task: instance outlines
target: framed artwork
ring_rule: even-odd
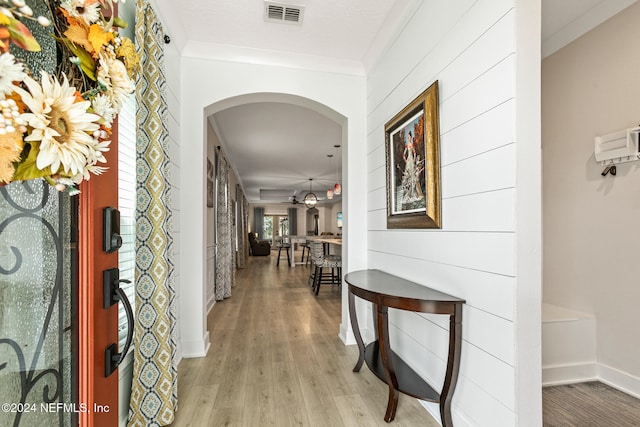
[[[207,159],[207,207],[213,207],[214,203],[214,170],[213,165],[209,159]]]
[[[436,81],[385,125],[387,222],[387,228],[441,228],[439,140],[438,81]]]

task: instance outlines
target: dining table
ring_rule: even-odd
[[[295,249],[297,245],[305,244],[309,237],[310,236],[299,236],[293,235],[288,237],[291,245],[291,267],[294,268],[296,264],[300,265],[305,263],[302,259],[296,260],[296,253]]]

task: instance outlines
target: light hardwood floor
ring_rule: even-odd
[[[340,288],[323,284],[317,297],[312,294],[307,284],[308,267],[289,268],[284,259],[277,268],[274,253],[269,257],[250,257],[245,269],[238,271],[231,298],[215,304],[208,318],[211,346],[206,358],[184,359],[179,366],[179,410],[173,426],[323,426],[387,426],[383,419],[387,401],[387,387],[364,366],[359,374],[352,372],[358,354],[356,346],[345,346],[338,337],[341,314]],[[426,410],[413,398],[402,394],[393,426],[439,426]]]

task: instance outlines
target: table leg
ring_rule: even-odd
[[[364,360],[364,354],[365,348],[363,340],[359,329],[355,305],[355,295],[349,291],[348,295],[349,313],[353,332],[358,346],[359,352],[359,358],[354,368],[353,367],[353,372],[359,372],[363,364]]]
[[[462,336],[462,304],[457,304],[455,308],[454,314],[450,316],[449,335],[449,347],[446,372],[440,399],[440,413],[443,427],[453,427],[451,412],[451,403],[457,380],[459,370]]]
[[[397,379],[393,365],[391,355],[391,350],[389,340],[388,317],[388,308],[378,303],[377,308],[377,327],[379,335],[378,339],[379,343],[380,354],[387,384],[389,389],[388,405],[384,419],[386,422],[390,422],[394,419],[398,403],[399,395]]]

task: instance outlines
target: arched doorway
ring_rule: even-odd
[[[219,119],[228,119],[227,112],[247,108],[281,108],[285,104],[290,112],[291,120],[282,122],[282,126],[292,126],[291,121],[295,122],[296,110],[309,110],[322,117],[337,129],[336,140],[328,144],[328,151],[320,156],[309,155],[309,143],[303,138],[297,141],[297,145],[288,148],[277,146],[278,150],[298,150],[311,157],[324,168],[330,171],[331,183],[321,184],[313,179],[313,190],[317,193],[324,192],[322,185],[334,186],[336,175],[336,163],[328,163],[327,153],[335,154],[335,145],[343,147],[341,151],[345,154],[348,143],[347,138],[347,118],[326,106],[315,101],[298,96],[278,93],[258,93],[238,96],[220,101],[205,108],[205,130],[204,139],[207,153],[217,152],[220,146],[223,153],[231,150],[230,143],[225,140],[224,126],[220,124]],[[316,208],[304,212],[304,227],[298,227],[298,235],[303,235],[308,233],[319,234],[335,214],[332,210],[320,207],[320,211]],[[221,247],[215,243],[216,214],[207,211],[205,229],[207,240],[206,287],[216,287],[211,281],[217,275],[211,270],[216,264],[215,260],[209,259],[216,249]],[[277,175],[299,174],[301,180],[309,186],[308,169],[301,167],[298,162],[292,162],[277,171]],[[258,151],[266,145],[271,147],[277,144],[270,144],[265,135],[252,146],[245,147],[245,152]],[[341,292],[343,315],[341,320],[340,331],[346,331],[345,326],[348,322],[345,294]],[[346,201],[348,192],[346,182],[340,211],[347,211]],[[340,165],[340,176],[345,177],[345,162]],[[263,154],[259,161],[268,163],[268,155]],[[346,251],[343,251],[343,265],[348,262]],[[257,199],[248,197],[250,205],[255,205]],[[239,173],[237,177],[241,186],[244,177]],[[343,231],[344,239],[349,238],[346,227]],[[229,168],[238,173],[233,164]],[[211,295],[212,291],[205,291],[205,295]],[[263,114],[268,115],[269,110]]]
[[[367,121],[365,100],[366,80],[361,74],[337,74],[333,72],[294,68],[285,68],[271,64],[250,64],[204,59],[187,55],[181,62],[180,77],[184,84],[181,88],[180,158],[181,206],[180,218],[181,248],[180,331],[184,357],[197,357],[205,354],[210,344],[206,323],[206,254],[207,250],[205,220],[207,214],[205,177],[206,171],[206,149],[212,132],[207,129],[209,116],[232,106],[255,102],[282,102],[315,110],[339,124],[342,131],[342,157],[346,166],[350,161],[361,166],[367,155]],[[343,201],[344,223],[342,233],[345,237],[343,253],[344,272],[367,267],[367,222],[360,219],[367,217],[367,169],[359,167],[342,167]],[[342,321],[339,334],[344,342],[355,343],[349,321],[346,295],[343,294]],[[324,156],[325,166],[329,166]]]
[[[311,208],[306,210],[306,227],[307,235],[319,235],[319,210],[315,208]]]

